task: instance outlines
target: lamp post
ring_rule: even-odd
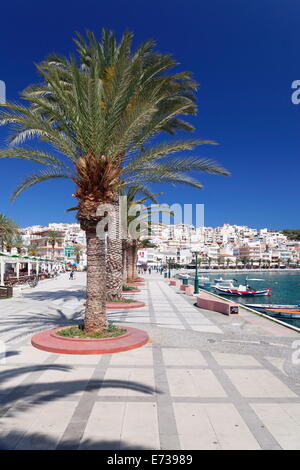
[[[192,253],[196,254],[195,255],[196,270],[195,271],[194,288],[194,294],[198,294],[199,292],[199,287],[198,270],[198,252],[196,251]]]
[[[171,259],[169,256],[168,261],[168,276],[169,280],[171,278],[171,274],[170,267]]]

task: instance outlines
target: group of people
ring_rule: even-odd
[[[143,275],[141,274],[146,274],[148,270],[149,275],[151,275],[152,269],[156,271],[158,273],[162,274],[164,270],[164,267],[162,266],[158,266],[148,267],[145,265],[143,266],[139,266],[138,269],[138,274]]]

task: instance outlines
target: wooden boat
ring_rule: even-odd
[[[300,305],[287,305],[267,304],[246,304],[248,307],[263,311],[265,311],[277,313],[300,314]]]
[[[300,306],[290,305],[286,305],[264,304],[244,304],[248,307],[259,311],[273,317],[285,319],[296,319],[294,320],[300,319]]]
[[[216,284],[214,287],[217,292],[223,295],[234,296],[269,296],[271,295],[271,289],[269,288],[260,290],[256,290],[252,288],[248,285],[243,285],[235,286],[230,282],[228,280],[227,284],[224,280],[222,284]]]

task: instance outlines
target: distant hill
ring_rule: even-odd
[[[300,229],[285,229],[281,232],[289,238],[287,239],[294,240],[300,240]]]

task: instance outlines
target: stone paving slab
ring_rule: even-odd
[[[286,367],[293,340],[300,337],[278,325],[267,325],[268,320],[244,316],[234,319],[196,308],[192,299],[170,287],[157,275],[146,276],[147,286],[136,297],[148,303],[145,309],[115,312],[110,317],[121,324],[142,327],[150,333],[151,343],[139,349],[105,356],[87,356],[50,354],[31,348],[30,339],[35,330],[78,322],[82,317],[84,276],[79,275],[73,284],[65,277],[23,294],[22,303],[16,298],[1,304],[0,338],[5,339],[8,355],[0,360],[0,448],[9,449],[170,449],[300,449],[300,378],[290,376]]]

